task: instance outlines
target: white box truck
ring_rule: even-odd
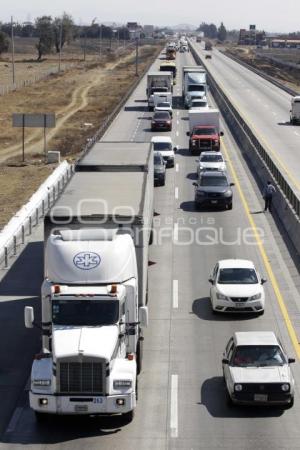
[[[47,414],[123,414],[131,421],[137,398],[137,377],[142,365],[142,328],[148,324],[147,295],[148,271],[148,246],[151,239],[153,212],[153,153],[149,143],[127,143],[99,142],[76,164],[76,172],[60,197],[45,218],[45,277],[41,292],[43,346],[41,354],[34,359],[31,375],[30,404],[39,419]],[[25,307],[25,325],[30,328],[35,325],[33,307]]]
[[[200,110],[189,110],[189,132],[186,133],[189,137],[189,148],[192,154],[201,152],[207,150],[211,150],[220,151],[220,136],[224,135],[220,130],[220,114],[219,110],[212,108],[204,108]]]
[[[156,72],[152,72],[148,74],[147,79],[147,88],[146,92],[148,100],[148,107],[151,112],[154,108],[154,101],[153,97],[154,93],[159,93],[172,92],[173,86],[173,72],[164,72],[158,71]]]
[[[292,97],[291,101],[290,120],[291,124],[300,124],[300,96],[294,96],[296,97]]]

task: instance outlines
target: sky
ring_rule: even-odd
[[[273,32],[287,32],[300,30],[300,0],[190,0],[108,0],[84,0],[84,2],[71,0],[22,0],[16,0],[11,3],[6,1],[1,4],[0,21],[7,22],[12,15],[15,21],[23,22],[28,20],[33,21],[37,17],[43,15],[60,16],[64,11],[71,15],[77,24],[90,24],[95,17],[97,23],[108,22],[125,23],[129,21],[137,21],[143,25],[148,24],[159,26],[171,26],[185,23],[197,26],[202,22],[214,23],[218,26],[222,20],[227,29],[234,29],[247,28],[251,24],[256,24],[257,29]]]

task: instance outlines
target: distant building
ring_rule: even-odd
[[[137,22],[128,22],[126,26],[129,32],[130,38],[131,39],[140,38],[142,33],[143,29]]]
[[[269,44],[269,47],[274,48],[289,48],[300,49],[300,39],[287,39],[273,38],[268,40]]]
[[[154,26],[152,25],[144,25],[143,28],[143,32],[146,38],[148,38],[153,37],[154,33]]]
[[[255,25],[250,25],[249,30],[244,29],[240,29],[238,44],[241,45],[260,45],[264,44],[266,38],[265,33],[264,31],[257,31]]]

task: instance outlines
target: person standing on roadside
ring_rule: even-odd
[[[264,211],[265,211],[269,210],[271,213],[272,201],[273,195],[276,191],[275,187],[272,185],[271,181],[267,181],[267,183],[264,189],[263,195],[265,202],[265,207]]]

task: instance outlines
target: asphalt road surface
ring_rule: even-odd
[[[299,274],[270,215],[261,213],[263,202],[253,179],[224,123],[222,127],[225,133],[222,143],[222,150],[226,158],[231,181],[235,182],[232,211],[194,211],[194,188],[192,184],[196,177],[196,157],[189,154],[186,132],[188,128],[187,111],[180,106],[181,80],[181,66],[194,63],[189,52],[177,55],[178,74],[177,85],[174,90],[175,104],[172,135],[173,143],[179,146],[175,168],[167,170],[166,186],[155,188],[155,211],[160,214],[155,219],[154,244],[151,248],[150,258],[155,264],[150,267],[149,294],[150,323],[145,335],[143,371],[139,378],[139,399],[134,420],[129,424],[124,424],[121,418],[54,417],[42,425],[37,424],[28,404],[27,381],[32,355],[39,347],[38,334],[23,328],[23,308],[25,304],[38,305],[39,290],[42,280],[41,266],[42,256],[42,228],[38,228],[33,238],[11,269],[2,275],[0,328],[1,342],[0,355],[7,355],[1,366],[0,387],[5,399],[1,406],[0,423],[2,434],[0,449],[51,449],[75,450],[114,449],[137,450],[195,449],[300,449],[300,419],[299,316]],[[293,409],[228,407],[222,378],[221,359],[225,344],[234,331],[255,331],[272,330],[279,335],[290,357],[296,357],[297,361],[293,368],[296,384],[295,404]],[[253,260],[261,275],[267,278],[266,290],[266,310],[264,316],[216,316],[212,314],[209,299],[209,275],[216,262],[223,258],[247,258]],[[151,113],[146,110],[145,78],[107,132],[103,140],[149,141],[153,134],[150,130]],[[215,56],[210,65],[217,65],[219,58]]]

